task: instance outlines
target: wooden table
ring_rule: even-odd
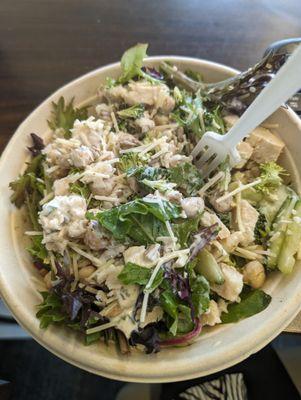
[[[123,51],[138,41],[150,43],[149,55],[172,54],[199,57],[227,64],[239,69],[245,69],[256,62],[271,42],[284,38],[301,36],[301,9],[300,0],[205,0],[154,0],[150,1],[132,0],[50,0],[2,0],[0,8],[0,152],[21,121],[44,99],[63,84],[85,73],[102,65],[119,60]],[[290,329],[296,331],[296,326]]]

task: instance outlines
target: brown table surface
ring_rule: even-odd
[[[146,42],[150,44],[149,55],[171,54],[197,57],[223,63],[239,69],[245,69],[259,59],[267,46],[274,41],[285,38],[301,36],[301,0],[153,0],[149,1],[135,0],[1,0],[0,9],[0,152],[2,150],[21,121],[44,99],[63,84],[85,73],[102,65],[119,60],[120,56],[125,49],[137,42]],[[301,322],[298,327],[291,327],[291,331],[301,330]]]

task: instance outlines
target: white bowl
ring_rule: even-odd
[[[79,336],[70,330],[52,325],[46,330],[39,329],[39,322],[35,316],[35,307],[40,301],[32,276],[38,277],[38,273],[32,268],[29,257],[24,249],[22,218],[10,203],[8,185],[10,181],[14,180],[22,169],[27,156],[26,146],[29,141],[28,137],[31,131],[43,136],[49,132],[47,124],[52,102],[63,96],[68,99],[74,96],[76,105],[90,103],[95,97],[96,89],[104,80],[106,76],[117,76],[119,72],[119,64],[113,64],[91,72],[61,88],[46,100],[21,124],[5,149],[0,162],[0,179],[1,185],[0,208],[0,252],[1,256],[0,279],[0,291],[3,299],[19,323],[42,345],[61,358],[83,369],[103,376],[120,380],[142,382],[168,382],[189,379],[210,374],[238,363],[263,347],[282,331],[300,310],[301,298],[301,272],[300,265],[296,265],[292,274],[286,277],[276,273],[270,277],[265,287],[266,291],[272,294],[272,302],[266,310],[259,314],[235,324],[224,325],[204,331],[197,341],[188,347],[163,349],[159,354],[149,355],[136,351],[128,356],[122,356],[116,353],[114,346],[107,347],[101,343],[86,347]],[[283,138],[292,157],[295,161],[297,169],[293,166],[289,153],[284,158],[284,162],[292,174],[295,187],[299,188],[299,179],[296,171],[301,169],[301,143],[299,138],[301,133],[301,124],[298,117],[291,110],[281,108],[270,118],[271,122],[279,124],[278,132]],[[235,74],[237,71],[219,64],[197,59],[178,57],[153,57],[148,59],[147,64],[156,65],[161,59],[167,59],[185,69],[190,68],[200,71],[207,81],[216,81]]]

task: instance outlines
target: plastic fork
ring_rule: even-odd
[[[194,159],[196,165],[204,177],[208,177],[210,173],[214,170],[228,157],[232,167],[240,161],[240,157],[236,147],[238,143],[246,137],[259,125],[295,93],[301,88],[301,44],[281,68],[275,76],[257,97],[227,134],[221,135],[214,132],[206,132],[197,144],[191,153]]]

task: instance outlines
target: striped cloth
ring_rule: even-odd
[[[215,380],[197,385],[192,387],[188,389],[184,392],[178,395],[180,399],[191,400],[247,400],[247,391],[245,383],[244,384],[243,374],[238,373],[236,374],[227,374]]]

